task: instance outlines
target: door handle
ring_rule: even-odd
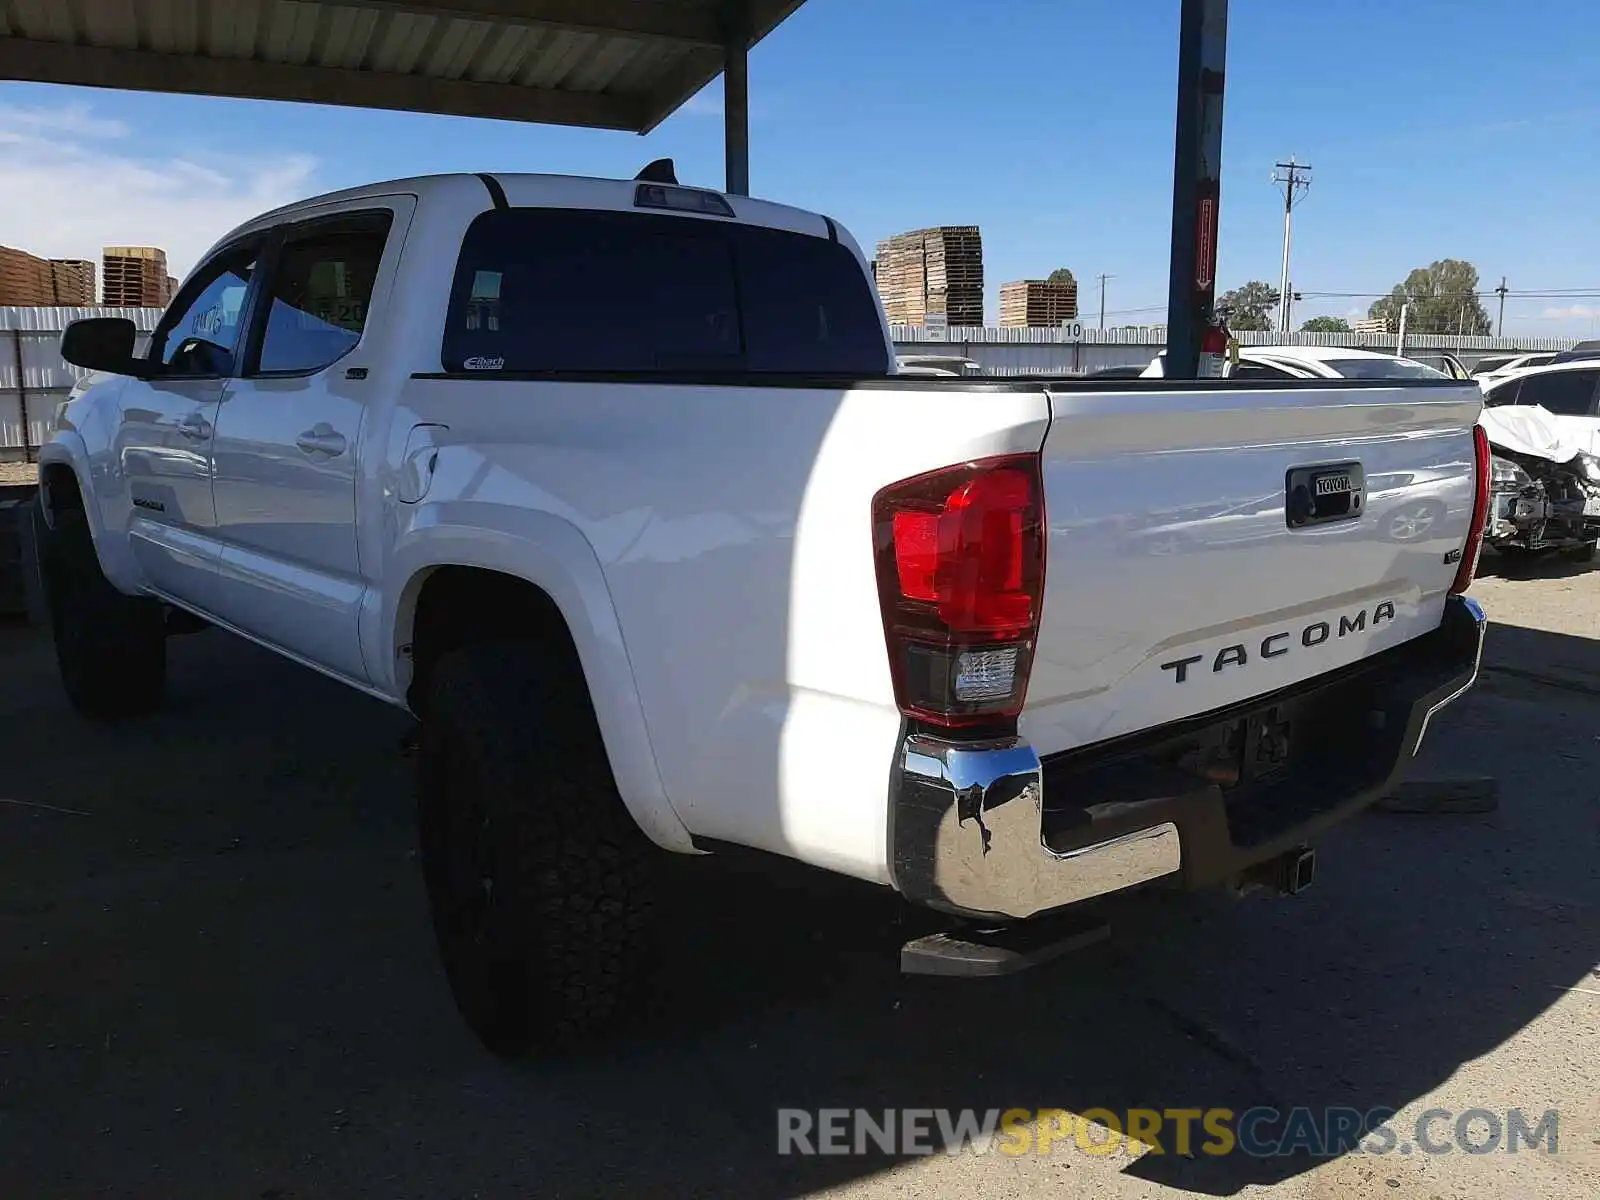
[[[203,440],[210,436],[212,429],[211,424],[201,415],[197,412],[191,412],[177,423],[177,429],[185,437],[196,440]]]
[[[343,453],[347,447],[347,442],[344,436],[333,429],[326,423],[319,423],[311,429],[304,431],[297,437],[296,443],[299,449],[308,454],[322,454],[335,457]]]

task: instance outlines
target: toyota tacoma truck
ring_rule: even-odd
[[[1303,884],[1317,835],[1379,796],[1415,754],[1432,718],[1474,681],[1485,617],[1465,594],[1480,550],[1489,474],[1477,385],[1444,379],[1264,381],[902,377],[862,250],[836,220],[765,201],[682,186],[659,172],[630,181],[484,173],[411,179],[339,192],[273,211],[231,232],[199,262],[143,348],[126,320],[89,318],[64,332],[62,356],[90,373],[61,407],[41,457],[39,552],[61,676],[72,704],[90,719],[125,719],[162,703],[169,634],[202,625],[230,631],[416,716],[420,858],[443,967],[460,1011],[487,1046],[509,1054],[562,1044],[612,1023],[639,989],[652,931],[653,872],[661,854],[753,848],[894,889],[962,934],[1036,927],[1073,905],[1142,885],[1194,888],[1276,878],[1284,891]],[[1438,513],[1421,536],[1395,539],[1383,514],[1426,500]]]

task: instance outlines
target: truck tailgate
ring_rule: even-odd
[[[1052,420],[1041,454],[1049,538],[1042,617],[1021,732],[1041,754],[1070,749],[1213,710],[1317,676],[1435,629],[1467,535],[1474,499],[1473,427],[1482,404],[1476,384],[1419,384],[1180,387],[1115,391],[1051,389]]]

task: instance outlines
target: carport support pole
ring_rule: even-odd
[[[725,191],[729,194],[749,196],[748,59],[748,40],[744,33],[743,22],[730,22],[725,50],[724,91],[726,178]]]
[[[1228,0],[1182,0],[1174,160],[1174,179],[1167,350],[1164,377],[1193,379],[1198,375],[1202,336],[1210,324],[1214,306]]]

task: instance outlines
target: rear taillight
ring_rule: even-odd
[[[1465,592],[1473,582],[1482,547],[1490,500],[1491,452],[1486,433],[1482,426],[1474,425],[1473,430],[1475,461],[1475,490],[1473,514],[1458,571],[1450,589],[1451,595]]]
[[[873,514],[878,587],[897,703],[905,715],[942,727],[972,726],[1015,718],[1023,704],[1043,600],[1045,525],[1038,455],[1010,455],[968,463],[908,479],[885,488],[874,497]]]

